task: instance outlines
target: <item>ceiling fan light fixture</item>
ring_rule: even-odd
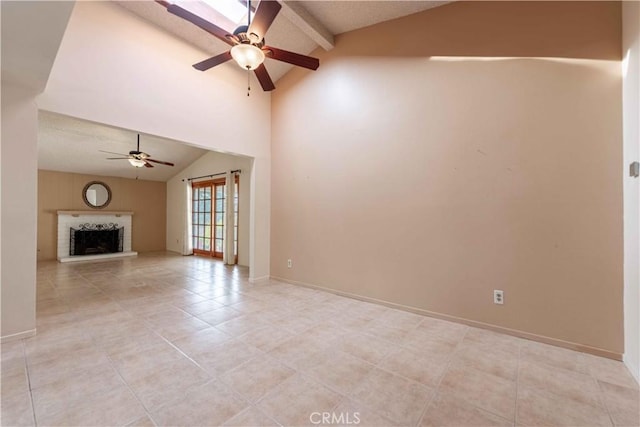
[[[135,158],[129,158],[128,160],[131,165],[138,168],[146,166],[144,165],[147,163],[143,160]]]
[[[245,43],[243,44],[239,44],[232,47],[230,52],[232,57],[240,67],[246,70],[254,70],[260,66],[265,60],[265,53],[259,48],[250,44]]]

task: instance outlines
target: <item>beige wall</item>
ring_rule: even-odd
[[[2,206],[1,223],[2,234],[1,243],[1,335],[3,339],[25,337],[35,332],[36,255],[35,251],[36,233],[35,226],[36,220],[37,114],[37,108],[33,94],[23,89],[9,86],[2,83],[2,99],[1,190],[1,202]]]
[[[184,215],[185,211],[184,184],[182,179],[239,169],[243,172],[239,176],[239,207],[238,264],[249,267],[250,261],[250,241],[249,237],[250,217],[250,205],[252,162],[250,158],[214,152],[209,152],[198,159],[167,182],[167,240],[166,244],[167,250],[182,253],[183,241]]]
[[[541,337],[593,348],[618,358],[623,352],[622,311],[622,244],[620,4],[612,2],[476,2],[454,4],[338,36],[335,50],[318,53],[322,64],[316,73],[295,70],[280,81],[272,99],[272,208],[271,275]],[[505,290],[505,305],[492,304],[493,289]],[[286,268],[290,257],[294,267]]]
[[[1,267],[2,325],[0,329],[1,341],[26,337],[35,333],[36,321],[36,206],[37,173],[38,109],[35,96],[44,89],[73,5],[69,2],[1,2],[2,28],[2,132],[1,199],[2,258]],[[38,26],[25,25],[24,22],[38,22]]]
[[[38,260],[49,260],[57,258],[57,210],[92,210],[82,200],[82,190],[87,183],[94,180],[105,182],[112,190],[112,199],[109,205],[100,211],[133,211],[132,224],[132,250],[139,252],[164,251],[166,247],[166,182],[161,182],[78,174],[62,172],[38,170]]]
[[[624,219],[624,277],[625,285],[624,290],[625,362],[637,380],[640,380],[640,191],[640,178],[630,177],[628,171],[629,164],[640,159],[640,2],[628,2],[623,3],[623,51],[624,59],[622,64],[623,84],[623,121],[624,143],[623,151]]]
[[[5,2],[0,2],[2,57],[2,126],[0,151],[2,152],[0,197],[1,209],[1,320],[0,334],[3,340],[22,338],[35,333],[36,255],[36,242],[37,130],[38,111],[35,97],[45,87],[48,75],[73,6],[70,2]],[[36,32],[33,26],[24,25],[23,22],[38,22]]]

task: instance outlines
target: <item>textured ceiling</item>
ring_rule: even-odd
[[[309,13],[325,25],[327,29],[335,35],[372,25],[382,22],[419,12],[449,3],[452,1],[316,1],[300,1]]]
[[[208,151],[171,140],[144,134],[140,137],[141,151],[148,153],[155,159],[172,162],[176,166],[157,165],[153,168],[135,168],[126,160],[105,160],[109,157],[119,157],[101,152],[99,150],[125,154],[136,149],[137,133],[132,131],[108,126],[43,111],[39,111],[38,149],[38,169],[106,176],[111,176],[159,181],[166,181],[185,168]]]

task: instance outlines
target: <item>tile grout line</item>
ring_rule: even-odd
[[[431,397],[425,404],[421,411],[420,415],[414,425],[416,426],[420,426],[422,422],[424,417],[438,395],[438,389],[436,388],[433,393]]]
[[[282,425],[268,415],[263,413],[256,405],[262,398],[254,403],[240,393],[231,385],[222,379],[221,375],[217,374],[211,373],[179,348],[172,342],[154,330],[152,328],[151,331],[172,347],[204,372],[212,377],[203,383],[190,385],[187,389],[187,391],[194,388],[205,385],[213,381],[217,381],[227,386],[232,394],[239,400],[245,403],[247,406],[224,422],[228,421],[249,408],[254,408],[262,413],[277,424]],[[261,354],[267,355],[267,353],[245,341],[240,339],[243,334],[237,337],[232,336],[225,332],[219,329],[214,325],[209,324],[209,327],[217,330],[226,335],[229,335],[229,341],[238,341],[253,348]],[[181,307],[173,306],[188,314],[199,319],[197,316],[187,312]],[[174,402],[173,400],[157,407],[162,408]],[[220,303],[223,307],[232,307],[228,304]],[[145,323],[150,323],[145,319],[140,319]],[[215,300],[212,298],[207,298],[207,300]],[[250,359],[244,363],[250,362]]]
[[[114,365],[111,358],[96,341],[93,336],[88,332],[82,332],[82,336],[89,339],[95,348],[97,350],[104,354],[108,360],[110,366],[120,378],[127,388],[141,405],[147,415],[146,407],[139,400],[136,394],[131,389],[120,373]],[[78,313],[74,309],[70,307],[67,297],[62,296],[61,298],[68,310],[74,319],[74,323],[81,323],[79,320]],[[96,286],[83,276],[80,274],[78,275],[87,281],[89,285],[103,293],[101,289]],[[117,301],[108,295],[104,295],[108,297],[117,304]],[[127,425],[136,420],[135,419],[124,424]],[[64,410],[59,410],[55,414],[61,413]]]
[[[109,361],[110,366],[116,373],[120,379],[129,391],[134,397],[144,410],[147,417],[151,420],[153,424],[157,426],[154,419],[151,416],[150,412],[130,386],[115,365],[110,355],[106,353],[105,354]],[[138,419],[137,418],[123,424],[127,426]]]
[[[458,342],[439,378],[435,388],[435,392],[431,399],[429,403],[424,409],[419,420],[417,425],[420,425],[429,408],[437,396],[441,395],[440,387],[441,383],[453,362],[456,353],[458,352],[461,345],[471,328],[467,327],[464,334]]]
[[[23,356],[27,379],[29,396],[31,404],[31,408],[34,425],[37,427],[37,421],[36,417],[31,384],[31,380],[27,360],[26,347],[26,343],[21,339],[21,344]]]
[[[279,426],[284,426],[275,419],[269,415],[264,413],[261,409],[257,407],[258,402],[265,396],[269,393],[267,393],[259,399],[253,402],[249,399],[245,397],[239,392],[231,385],[226,382],[219,376],[215,376],[211,381],[216,380],[228,387],[232,394],[238,398],[242,401],[247,403],[246,407],[226,420],[223,424],[234,418],[239,414],[250,408],[257,410]]]
[[[585,365],[587,371],[582,371],[575,369],[554,365],[545,361],[534,360],[527,363],[547,369],[551,369],[559,371],[565,374],[584,377],[588,378],[591,382],[595,382],[597,403],[588,402],[570,399],[575,403],[589,407],[593,409],[606,412],[612,427],[616,425],[613,419],[612,413],[604,400],[604,393],[601,387],[600,382],[592,372],[591,368],[585,358],[586,356],[593,357],[600,357],[598,356],[594,356],[578,351],[568,350],[577,355]],[[545,391],[554,396],[561,397],[555,390],[547,390]],[[540,391],[544,392],[545,390],[537,386],[530,387],[535,391]]]
[[[129,384],[124,378],[121,373],[117,368],[110,354],[109,354],[103,350],[102,346],[98,343],[91,334],[89,337],[96,347],[102,351],[105,355],[109,361],[110,366],[116,373],[121,380],[129,391],[134,397],[144,410],[147,417],[151,420],[153,424],[157,426],[148,409],[143,403],[138,396],[133,390]],[[132,314],[122,306],[118,300],[109,296],[122,310],[129,314]],[[134,419],[124,424],[128,425],[137,420]],[[156,333],[153,329],[151,332]],[[135,319],[138,316],[134,316]]]
[[[609,407],[604,399],[604,392],[600,383],[596,378],[592,376],[592,377],[596,382],[597,388],[598,386],[599,395],[598,397],[602,404],[606,410],[610,421],[612,426],[616,426],[616,424],[614,421],[612,413]]]
[[[290,368],[295,372],[289,377],[275,386],[270,390],[263,395],[251,405],[254,406],[259,410],[264,413],[258,405],[275,391],[282,387],[282,384],[294,377],[297,376],[301,377],[304,381],[309,381],[329,390],[330,391],[339,395],[341,397],[335,405],[331,409],[335,409],[343,400],[343,399],[348,397],[327,386],[323,383],[319,382],[314,378],[308,375],[294,367],[288,366]],[[270,415],[265,413],[267,417],[274,420],[278,425],[282,426],[286,426],[286,424],[279,422],[277,418],[275,418]]]
[[[27,346],[26,342],[27,338],[22,340],[23,346],[23,352],[25,364],[25,368],[27,372],[27,376],[29,388],[29,392],[31,403],[33,415],[34,425],[37,427],[38,421],[35,410],[35,406],[31,384],[31,377],[29,367],[29,358],[27,354]],[[78,319],[69,306],[68,302],[64,296],[60,296],[55,299],[60,299],[65,307],[67,313],[71,314],[71,315],[74,320],[74,324]],[[51,279],[47,279],[55,291],[59,289],[56,283]],[[36,330],[37,328],[37,302],[36,300]],[[36,284],[36,293],[37,291],[37,282]],[[36,337],[37,335],[33,336]]]
[[[246,409],[253,406],[252,402],[248,400],[225,382],[221,380],[219,375],[211,373],[184,352],[172,342],[152,328],[150,331],[156,335],[192,363],[205,373],[210,376],[210,379],[201,383],[193,384],[186,389],[185,393],[194,388],[205,385],[213,381],[219,381],[226,385],[234,396],[248,405],[241,411],[229,418],[229,421],[231,419]],[[114,368],[123,381],[145,410],[150,420],[157,426],[155,420],[148,409],[140,400],[135,392],[130,387],[127,381],[122,376],[114,365]],[[152,324],[147,319],[136,315],[133,316],[147,325]],[[180,399],[180,397],[158,406],[158,409],[162,408]],[[120,305],[118,301],[115,302],[124,310],[131,314],[130,312]],[[196,317],[178,307],[175,307],[194,317]],[[223,334],[228,335],[223,331],[216,328],[218,330]],[[230,336],[230,340],[238,339],[231,336]],[[210,324],[210,327],[214,328],[216,327]],[[111,356],[107,356],[111,361]],[[260,349],[256,349],[263,353]],[[244,344],[249,345],[249,344],[243,342]]]
[[[447,370],[451,359],[449,361],[444,369],[437,386],[433,387],[420,382],[405,376],[399,373],[391,371],[380,365],[390,357],[393,352],[393,349],[386,354],[376,363],[374,364],[358,357],[353,355],[349,355],[372,365],[375,367],[362,379],[361,383],[372,374],[373,370],[377,369],[389,374],[419,385],[426,388],[434,390],[434,392],[430,399],[428,399],[421,411],[416,424],[419,424],[428,408],[438,392],[439,383]],[[376,338],[393,346],[408,349],[401,344],[392,342],[380,337],[366,333],[363,334]],[[358,401],[357,399],[353,399],[369,409],[384,418],[376,409],[372,408],[368,405]],[[423,319],[410,329],[412,331],[417,330],[418,326],[425,321]],[[358,387],[351,391],[347,397],[348,399],[352,399],[350,396]],[[456,346],[457,347],[462,340],[462,338]],[[373,322],[378,319],[372,319]],[[468,330],[468,328],[465,332],[465,336]]]
[[[518,343],[518,355],[516,367],[516,389],[514,405],[514,410],[513,427],[517,426],[518,420],[518,398],[520,386],[519,382],[520,366],[522,350],[522,343]]]
[[[358,387],[346,394],[323,381],[311,374],[301,370],[298,367],[276,358],[280,362],[292,369],[303,378],[311,381],[339,395],[341,398],[332,409],[337,408],[344,399],[353,400],[361,404],[382,418],[387,419],[387,417],[383,416],[374,408],[357,400],[352,398],[352,394]],[[394,350],[391,350],[376,363],[372,363],[359,357],[343,351],[341,353],[359,360],[373,367],[370,372],[365,375],[361,382],[371,375],[373,370],[377,369],[389,374],[400,378],[406,381],[417,384],[423,387],[434,390],[434,394],[425,404],[418,419],[420,421],[426,409],[433,399],[437,391],[434,387],[425,384],[396,372],[391,371],[381,366],[381,363],[388,359]],[[366,333],[362,334],[375,338],[392,346],[405,347],[400,344]],[[305,330],[308,330],[318,326],[323,326],[326,319],[316,320],[316,323]],[[355,332],[339,325],[334,325],[343,331],[345,336]],[[412,331],[417,329],[424,320],[422,320],[411,328]],[[263,396],[258,402],[262,400],[266,396]]]
[[[288,368],[293,370],[294,374],[276,386],[271,390],[256,400],[255,405],[259,409],[257,405],[282,384],[289,379],[297,375],[305,380],[310,381],[319,385],[338,395],[339,398],[335,405],[331,408],[333,410],[339,406],[345,399],[350,399],[350,397],[337,390],[321,381],[319,381],[314,377],[302,371],[296,366],[269,354],[271,352],[263,352],[266,356],[273,358],[278,363]],[[323,325],[322,320],[318,320],[311,326],[298,334],[294,334],[294,337],[315,327]],[[276,418],[275,420],[278,425],[285,425],[280,423]],[[341,328],[345,333],[345,335],[349,332],[342,328]],[[266,414],[270,419],[274,419],[270,415]],[[287,341],[288,340],[284,340],[283,343]],[[365,378],[369,375],[368,373]]]
[[[503,415],[497,413],[490,409],[478,406],[471,402],[463,398],[459,398],[462,400],[468,405],[481,411],[492,415],[506,421],[510,421]],[[440,391],[440,385],[450,366],[453,361],[454,357],[452,357],[449,362],[442,375],[438,383],[438,394],[443,395],[443,392]],[[460,340],[453,354],[454,356],[460,350],[459,348],[467,333],[471,330],[471,326],[465,332],[464,338]],[[475,368],[471,367],[472,370],[479,371]],[[496,375],[489,373],[486,374],[489,375],[496,376]],[[508,381],[515,382],[515,381],[504,379]],[[444,394],[448,395],[450,394],[445,392]],[[478,372],[483,373],[482,370]]]

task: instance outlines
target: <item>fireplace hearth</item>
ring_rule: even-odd
[[[76,228],[70,227],[70,233],[69,256],[88,255],[96,255],[123,252],[124,231],[124,227],[119,227],[117,223],[94,224],[89,223],[81,224]]]

